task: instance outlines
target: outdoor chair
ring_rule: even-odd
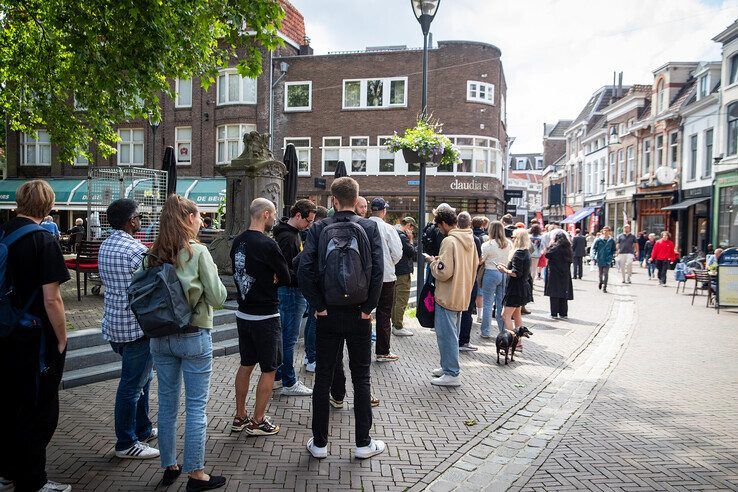
[[[88,274],[99,274],[98,265],[98,258],[101,241],[81,241],[78,245],[76,251],[76,258],[71,259],[64,261],[69,270],[75,270],[76,274],[78,301],[81,301],[81,278],[83,278],[84,291],[85,297],[87,293]]]
[[[692,305],[694,305],[694,301],[698,290],[702,291],[706,291],[707,298],[706,307],[709,307],[711,301],[714,297],[715,293],[712,287],[713,277],[709,274],[707,270],[696,270],[694,273],[695,285],[692,297]]]

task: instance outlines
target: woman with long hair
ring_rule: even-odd
[[[551,317],[555,319],[558,317],[565,320],[568,316],[568,301],[573,299],[573,288],[571,274],[571,266],[573,259],[573,255],[572,246],[566,234],[563,230],[559,229],[555,234],[552,243],[547,249],[546,254],[548,261],[548,272],[543,293],[550,298]]]
[[[506,329],[513,331],[517,328],[523,326],[521,309],[526,304],[533,301],[531,284],[529,279],[531,266],[530,243],[529,235],[526,229],[517,229],[513,232],[512,251],[508,266],[498,265],[497,269],[508,276],[503,303],[503,319]],[[518,342],[518,350],[522,349],[522,343]]]
[[[192,311],[190,326],[182,333],[151,339],[151,351],[157,371],[159,408],[158,419],[161,462],[164,472],[162,486],[172,485],[183,469],[189,476],[187,491],[209,490],[221,487],[227,482],[224,477],[204,473],[204,460],[207,424],[206,410],[212,366],[212,340],[210,331],[213,325],[213,308],[222,306],[228,294],[218,275],[218,271],[207,248],[196,240],[201,224],[201,218],[196,203],[172,193],[165,202],[160,219],[160,231],[145,262],[147,267],[165,263],[173,264]],[[176,463],[176,427],[182,378],[185,386],[185,421],[183,466]]]
[[[492,306],[495,305],[494,315],[496,319],[499,332],[504,331],[504,324],[502,320],[503,302],[505,287],[505,276],[497,269],[497,265],[506,265],[512,250],[512,243],[505,236],[504,225],[499,221],[492,221],[488,229],[488,240],[483,243],[480,264],[484,264],[484,272],[481,286],[483,294],[483,313],[481,323],[481,338],[492,338],[491,328]]]
[[[545,257],[543,257],[543,264],[540,264],[543,254],[542,241],[542,230],[539,224],[536,223],[531,226],[529,233],[530,235],[530,239],[533,251],[531,252],[532,262],[532,268],[535,268],[535,275],[539,280],[541,277],[541,271],[545,263]]]

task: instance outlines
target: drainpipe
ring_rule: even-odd
[[[273,129],[273,50],[270,50],[269,55],[269,98],[268,121],[268,129],[270,146],[270,150],[274,153],[274,141],[272,133]]]

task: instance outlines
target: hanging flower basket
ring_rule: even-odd
[[[405,161],[412,164],[426,163],[430,167],[435,167],[441,164],[452,166],[461,161],[459,149],[446,136],[441,133],[441,123],[430,121],[430,118],[422,118],[417,121],[416,126],[405,131],[404,135],[400,136],[396,133],[388,140],[387,149],[391,152],[402,150]]]
[[[404,159],[406,163],[413,164],[419,164],[424,162],[431,167],[436,167],[440,163],[442,156],[440,153],[432,154],[430,160],[422,158],[417,151],[412,150],[407,148],[403,148],[402,151]]]

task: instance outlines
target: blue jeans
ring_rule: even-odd
[[[440,364],[445,375],[457,376],[460,374],[459,359],[459,340],[461,320],[461,312],[451,311],[444,308],[436,302],[434,315],[435,329],[440,355]]]
[[[316,363],[316,323],[315,310],[311,307],[309,305],[307,311],[308,315],[304,331],[305,354],[309,363]]]
[[[307,306],[307,302],[300,292],[298,288],[290,287],[279,287],[278,292],[280,317],[282,329],[283,353],[282,364],[276,373],[275,380],[282,380],[284,387],[291,387],[298,381],[294,369],[294,351],[299,334],[301,321]]]
[[[657,270],[656,263],[655,261],[651,261],[647,262],[647,271],[649,279],[654,277]]]
[[[490,269],[485,269],[482,286],[483,296],[483,315],[481,325],[481,333],[485,336],[491,336],[491,329],[490,327],[492,314],[493,304],[495,305],[495,318],[497,322],[499,333],[504,332],[504,324],[502,319],[503,303],[506,281],[505,275],[501,271]]]
[[[183,471],[187,473],[203,469],[207,424],[206,407],[208,400],[210,379],[212,371],[212,340],[210,330],[201,329],[194,333],[181,334],[151,339],[151,352],[157,369],[159,408],[158,420],[159,432],[158,440],[162,467],[172,466],[176,464],[176,430],[181,382],[183,377],[185,388],[185,409],[186,417],[184,437],[184,446]]]
[[[146,336],[129,342],[110,342],[112,349],[122,357],[122,366],[120,379],[116,395],[114,412],[115,418],[115,430],[117,441],[115,447],[116,451],[122,451],[128,449],[138,441],[142,441],[149,437],[152,431],[152,424],[149,418],[149,392],[150,382],[153,377],[153,359],[150,351],[149,340]]]

